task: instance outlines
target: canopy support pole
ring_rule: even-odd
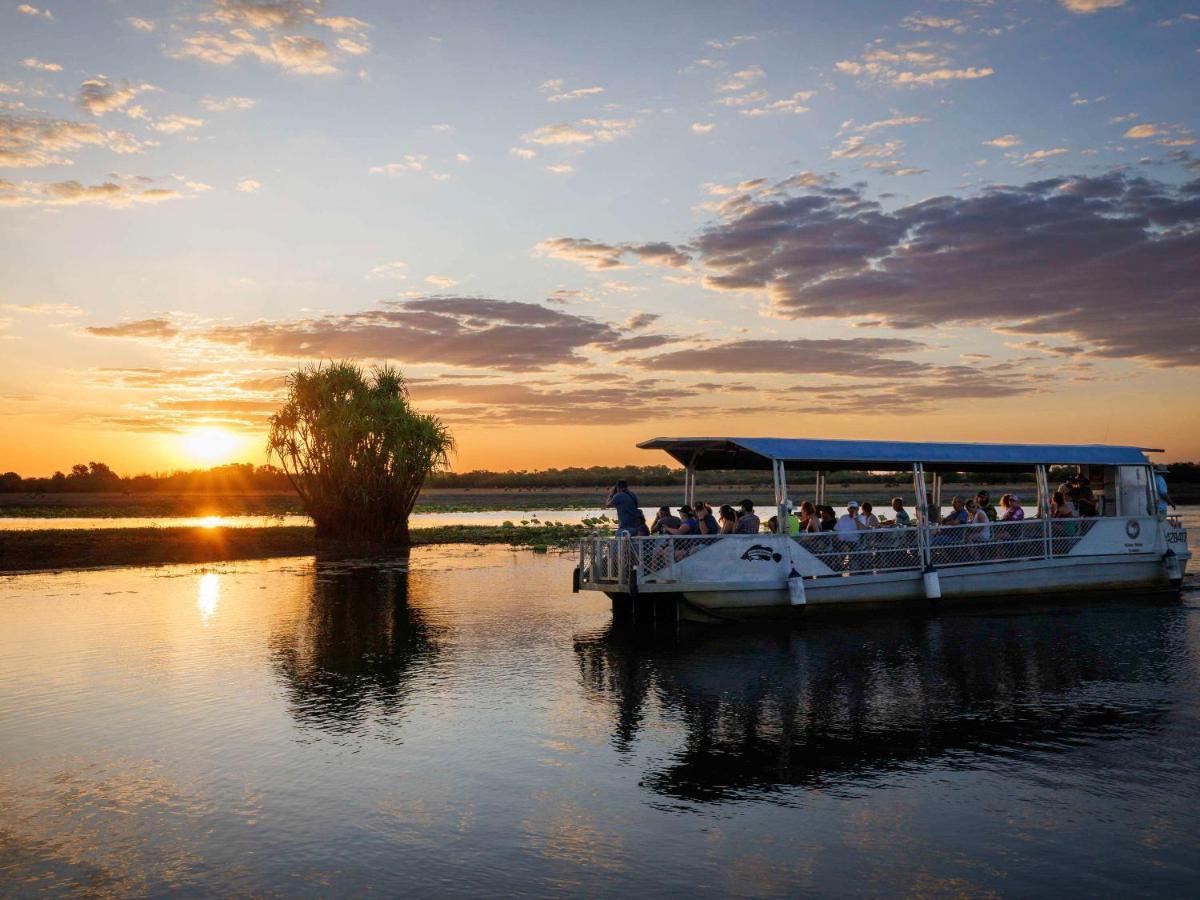
[[[817,469],[816,478],[814,500],[815,505],[823,505],[825,502],[825,472]]]
[[[775,493],[775,504],[777,511],[777,533],[786,535],[788,526],[787,517],[788,512],[786,502],[787,494],[786,473],[784,464],[782,460],[773,460],[772,464]]]
[[[695,481],[695,471],[694,467],[696,454],[693,454],[691,460],[685,468],[685,479],[684,502],[687,506],[694,507]]]
[[[930,523],[927,492],[924,469],[922,463],[913,463],[913,488],[916,499],[915,508],[918,514],[917,529],[917,536],[918,550],[923,570],[931,565],[931,556],[929,546]]]

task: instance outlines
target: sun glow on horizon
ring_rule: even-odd
[[[231,461],[242,443],[237,436],[222,427],[206,426],[190,430],[180,437],[180,448],[189,461],[212,466]]]

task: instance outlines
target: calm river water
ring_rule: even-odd
[[[759,630],[630,631],[614,627],[603,595],[569,593],[571,558],[506,550],[429,547],[381,564],[296,559],[0,578],[0,896],[78,891],[102,895],[631,895],[961,894],[1158,895],[1191,893],[1200,881],[1196,820],[1200,796],[1200,586],[1193,577],[1182,603],[1137,599],[1054,612],[956,614]]]

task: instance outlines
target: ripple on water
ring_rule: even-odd
[[[569,594],[570,560],[493,548],[424,548],[391,558],[288,560],[28,576],[0,581],[0,892],[181,893],[662,893],[691,891],[787,896],[845,884],[850,893],[1181,893],[1200,876],[1192,830],[1200,793],[1196,589],[1177,605],[1129,600],[1088,609],[856,621],[801,628],[633,631],[613,623],[604,597]]]

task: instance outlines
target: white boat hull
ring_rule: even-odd
[[[1104,592],[1151,592],[1169,590],[1172,586],[1159,557],[1132,559],[1127,556],[1091,557],[1084,566],[1078,560],[1007,562],[938,571],[942,596],[936,602],[940,605],[989,603],[1010,598],[1015,602],[1038,596],[1084,594]],[[881,609],[914,603],[929,604],[921,571],[908,571],[806,579],[804,615]],[[778,617],[791,611],[792,606],[787,586],[771,589],[748,589],[744,587],[710,590],[687,590],[678,592],[684,602],[680,611],[682,618],[725,618]]]
[[[659,539],[593,541],[580,567],[582,589],[603,590],[614,599],[614,609],[665,608],[682,618],[712,621],[788,615],[801,610],[805,616],[894,608],[909,605],[1014,604],[1032,597],[1063,597],[1178,590],[1190,559],[1185,531],[1177,521],[1148,519],[1095,519],[1059,530],[1035,521],[996,535],[990,540],[948,542],[947,535],[958,536],[962,528],[931,532],[929,544],[923,545],[912,531],[881,534],[852,545],[821,536],[788,537],[773,535],[710,537],[664,543]],[[612,578],[596,577],[610,571]]]

